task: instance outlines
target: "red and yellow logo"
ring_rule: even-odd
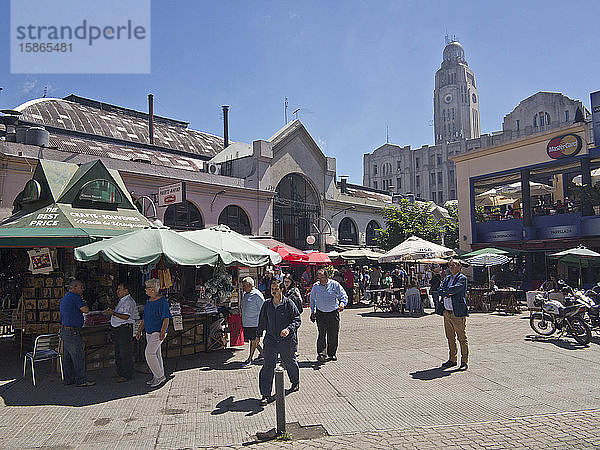
[[[547,145],[547,152],[548,156],[554,159],[558,159],[576,155],[582,149],[582,140],[578,135],[572,134],[567,134],[553,138]]]

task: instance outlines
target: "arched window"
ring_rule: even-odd
[[[385,163],[384,163],[382,167],[382,171],[383,175],[386,175],[391,174],[392,170],[392,166],[391,163],[387,162]]]
[[[307,248],[306,238],[314,233],[314,224],[320,216],[320,205],[318,193],[305,176],[295,173],[289,173],[278,184],[273,202],[273,234],[275,239],[301,249]]]
[[[541,111],[534,116],[533,124],[534,128],[537,127],[543,127],[547,125],[550,125],[551,121],[551,119],[549,113]]]
[[[219,224],[227,225],[231,229],[241,234],[246,235],[251,235],[251,230],[248,216],[243,209],[235,205],[230,205],[225,208],[221,213],[218,220]]]
[[[377,230],[381,228],[378,222],[371,220],[368,224],[366,230],[366,245],[369,246],[376,246],[377,244],[376,239],[379,233]]]
[[[345,244],[358,245],[358,237],[356,227],[353,221],[350,218],[346,217],[339,223],[338,234],[338,240],[340,244]]]
[[[175,229],[189,230],[202,229],[204,228],[204,223],[199,210],[195,205],[188,201],[177,204],[168,206],[165,212],[163,221],[164,225],[168,226]]]

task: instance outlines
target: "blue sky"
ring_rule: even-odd
[[[441,64],[445,33],[456,35],[465,48],[466,57],[478,83],[482,132],[501,130],[502,119],[522,100],[539,91],[556,91],[582,101],[589,108],[589,92],[600,90],[597,19],[600,15],[600,2],[589,0],[569,4],[563,1],[475,1],[301,0],[293,1],[192,0],[152,1],[152,72],[148,75],[10,75],[9,46],[9,1],[0,2],[0,26],[6,46],[0,57],[0,108],[12,107],[41,96],[45,85],[49,96],[63,97],[71,93],[134,109],[147,110],[147,93],[155,94],[155,113],[190,122],[190,127],[222,136],[221,105],[230,104],[230,139],[245,142],[268,138],[284,124],[283,97],[289,98],[288,118],[294,110],[326,155],[337,158],[337,173],[350,175],[350,182],[362,183],[362,156],[385,142],[387,125],[391,142],[416,147],[433,143],[432,98],[435,72]]]

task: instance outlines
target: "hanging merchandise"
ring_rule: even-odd
[[[227,271],[223,264],[220,264],[215,267],[213,277],[205,283],[205,294],[206,300],[216,305],[218,305],[229,302],[233,290],[232,277]]]
[[[163,269],[159,269],[158,274],[159,282],[160,280],[161,290],[170,288],[173,284],[169,268],[165,268]]]
[[[48,274],[53,271],[53,266],[49,248],[37,248],[27,252],[29,256],[30,261],[29,268],[32,274]]]

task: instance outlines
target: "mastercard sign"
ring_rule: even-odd
[[[577,154],[582,149],[582,141],[580,137],[574,134],[567,134],[553,138],[547,145],[547,153],[550,158],[557,159],[573,156]]]

